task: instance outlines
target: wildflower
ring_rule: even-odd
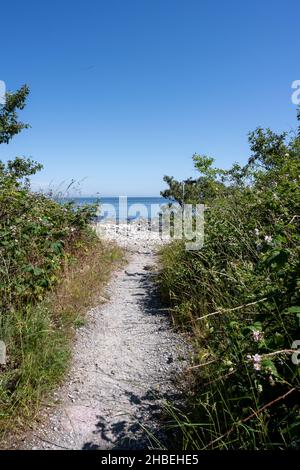
[[[253,338],[255,342],[259,342],[261,340],[263,336],[262,332],[258,330],[254,330],[253,333]]]
[[[248,354],[247,357],[248,361],[253,361],[254,365],[253,364],[254,370],[259,371],[261,368],[261,356],[258,354],[256,354],[252,356]]]
[[[255,235],[258,236],[259,236],[259,231],[256,227],[254,230]]]
[[[255,354],[253,357],[253,361],[256,363],[260,363],[261,361],[261,356],[259,354]]]
[[[272,242],[272,236],[268,235],[267,234],[264,238],[265,242],[269,244]]]
[[[254,365],[254,370],[259,371],[261,368],[261,356],[257,354],[256,353],[253,357]]]

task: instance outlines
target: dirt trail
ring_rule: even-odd
[[[154,434],[160,441],[164,441],[164,434],[159,428],[158,418],[164,400],[172,399],[180,399],[181,393],[176,387],[176,377],[186,367],[188,354],[186,345],[182,337],[172,329],[167,312],[159,305],[153,280],[154,275],[151,268],[155,262],[155,256],[152,250],[130,253],[127,266],[115,273],[108,287],[107,293],[109,300],[88,313],[86,326],[79,328],[74,348],[73,363],[64,385],[55,394],[56,406],[48,411],[46,418],[42,422],[23,443],[21,448],[34,449],[136,449],[149,447],[149,432]]]

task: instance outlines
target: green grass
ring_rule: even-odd
[[[0,374],[0,402],[1,406],[0,421],[0,435],[2,442],[13,432],[26,429],[27,424],[34,418],[39,411],[41,405],[47,398],[50,392],[62,380],[69,365],[72,340],[75,330],[84,324],[86,310],[96,304],[99,296],[109,278],[111,272],[122,259],[122,253],[117,247],[102,242],[91,234],[81,241],[77,253],[68,260],[61,271],[58,284],[46,296],[44,300],[33,305],[24,305],[22,309],[14,310],[1,321],[0,335],[7,345],[7,364],[2,367]]]
[[[184,241],[174,242],[162,249],[160,256],[162,268],[160,283],[162,294],[170,303],[174,323],[180,328],[190,333],[195,351],[195,366],[185,373],[193,396],[186,410],[170,410],[174,425],[180,430],[181,440],[177,445],[187,449],[275,449],[300,448],[300,368],[291,361],[293,341],[300,338],[300,195],[299,186],[300,164],[300,138],[293,136],[288,142],[286,134],[278,135],[259,129],[249,137],[254,155],[245,168],[235,166],[229,171],[211,169],[212,159],[195,156],[196,167],[202,171],[197,187],[207,207],[205,214],[205,243],[201,250],[193,252],[186,251]],[[181,187],[173,181],[175,200]],[[194,186],[190,196],[195,198],[196,191]]]
[[[109,277],[110,273],[123,254],[115,247],[101,242],[89,226],[97,210],[96,204],[77,207],[72,203],[60,204],[51,197],[30,190],[30,177],[42,168],[42,164],[20,157],[4,162],[0,161],[0,340],[5,342],[7,353],[6,365],[0,365],[0,440],[3,447],[6,434],[16,432],[35,416],[48,393],[63,377],[69,363],[71,340],[75,330],[84,323],[84,313],[97,299],[97,295]],[[6,101],[0,110],[0,144],[8,144],[15,135],[29,126],[19,121],[17,113],[24,108],[29,91],[25,84],[16,93],[6,93]]]

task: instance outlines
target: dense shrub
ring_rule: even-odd
[[[121,257],[120,251],[111,246],[104,245],[98,238],[89,223],[96,213],[96,206],[85,206],[77,207],[72,203],[61,204],[42,194],[30,191],[29,177],[41,169],[41,165],[31,160],[18,157],[4,164],[0,161],[0,339],[6,346],[6,363],[0,365],[0,446],[5,445],[3,440],[7,431],[16,430],[16,426],[22,424],[22,416],[27,419],[33,415],[44,396],[62,378],[67,366],[70,353],[70,338],[75,327],[83,322],[84,311],[90,306],[95,294],[107,279],[114,262]],[[26,85],[16,93],[7,95],[6,104],[0,108],[0,144],[7,144],[13,136],[29,126],[18,121],[17,110],[23,109],[28,92]]]
[[[57,274],[65,258],[74,247],[76,240],[80,239],[83,232],[89,230],[88,224],[95,212],[95,207],[87,207],[75,208],[72,203],[62,205],[42,194],[31,192],[29,178],[42,168],[42,165],[28,159],[18,157],[4,164],[0,161],[0,306],[2,319],[13,309],[25,304],[32,303],[43,298],[44,293],[54,285],[57,279]],[[29,91],[26,85],[16,92],[7,94],[5,104],[0,107],[0,144],[8,144],[13,136],[30,126],[18,121],[17,111],[24,108]]]
[[[178,421],[183,432],[184,446],[204,448],[247,448],[300,447],[300,425],[299,402],[300,395],[299,366],[292,361],[293,341],[300,340],[300,190],[300,139],[295,135],[279,134],[259,128],[248,136],[252,153],[247,165],[243,168],[236,164],[228,171],[212,168],[213,159],[194,155],[195,166],[201,173],[199,179],[193,182],[185,202],[195,202],[195,195],[199,189],[197,202],[205,202],[205,243],[201,251],[187,252],[183,242],[173,243],[161,251],[163,270],[161,277],[162,290],[172,303],[175,321],[183,328],[193,333],[199,365],[193,369],[194,394],[192,410]],[[179,186],[171,179],[174,188],[173,199],[180,199]],[[168,197],[173,193],[170,185]]]
[[[0,174],[0,290],[1,296],[0,305],[1,311],[8,311],[21,303],[41,300],[45,291],[52,287],[57,280],[57,274],[68,253],[74,249],[77,240],[82,236],[82,232],[88,230],[88,223],[93,215],[94,207],[87,207],[75,208],[72,203],[61,205],[42,194],[31,192],[28,184],[22,182],[19,167],[22,163],[28,167],[22,172],[22,176],[29,174],[38,166],[29,161],[17,159],[2,167]]]

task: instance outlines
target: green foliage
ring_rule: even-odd
[[[38,165],[28,161],[21,161],[17,159],[13,162],[9,162],[2,170],[0,180],[0,307],[3,312],[9,312],[25,302],[34,302],[43,298],[44,293],[52,287],[57,281],[57,275],[69,252],[73,250],[74,244],[82,235],[82,231],[88,230],[88,224],[96,208],[90,207],[75,208],[72,203],[62,205],[41,194],[31,192],[28,183],[23,184],[20,180],[36,171]]]
[[[212,166],[214,161],[211,157],[194,154],[193,159],[196,168],[201,176],[195,179],[189,178],[187,180],[180,182],[169,176],[164,176],[164,181],[168,184],[169,188],[161,192],[161,195],[166,198],[178,202],[181,206],[184,204],[192,204],[208,202],[213,199],[218,195],[222,193],[225,189],[223,178],[227,173],[225,170],[219,169]]]
[[[42,165],[29,159],[18,157],[4,164],[0,161],[0,308],[2,317],[17,309],[24,304],[33,303],[43,298],[45,292],[50,289],[57,281],[57,275],[69,252],[71,252],[77,240],[81,238],[84,232],[89,230],[88,223],[95,214],[96,208],[92,206],[85,206],[76,209],[72,203],[62,205],[41,194],[30,192],[29,177],[41,169]],[[13,94],[7,94],[6,104],[0,111],[0,143],[8,143],[13,136],[27,126],[18,121],[16,110],[24,108],[27,95],[29,91],[27,86],[23,86],[20,90]]]
[[[29,88],[25,85],[16,92],[14,93],[6,93],[6,101],[4,105],[0,107],[0,144],[4,143],[8,144],[10,140],[14,135],[18,134],[21,130],[29,127],[29,125],[18,121],[17,110],[22,110],[25,105],[26,99],[29,93]]]
[[[300,308],[300,190],[300,138],[259,128],[248,136],[252,155],[247,165],[242,168],[236,164],[227,172],[212,168],[213,159],[194,157],[195,166],[209,185],[207,197],[199,195],[198,202],[205,202],[207,206],[205,222],[205,244],[201,251],[193,252],[185,251],[184,242],[174,243],[162,250],[161,257],[164,268],[161,277],[162,290],[172,303],[175,319],[182,328],[193,333],[198,361],[205,366],[194,369],[194,396],[191,414],[179,419],[185,447],[202,448],[273,448],[300,447],[299,433],[300,423],[299,415],[300,381],[299,367],[291,361],[293,340],[300,340],[299,316]]]
[[[72,276],[69,289],[65,291],[54,307],[47,299],[62,282],[67,282],[66,267],[74,264],[79,257],[84,264],[83,254],[87,251],[90,257],[87,263],[91,268],[91,273],[88,268],[83,275],[89,280],[89,291],[91,285],[106,277],[112,262],[102,248],[89,223],[96,213],[96,206],[83,206],[78,208],[72,203],[60,204],[47,196],[30,191],[29,177],[41,169],[42,165],[28,159],[18,157],[6,163],[0,162],[0,340],[5,342],[7,350],[7,364],[0,367],[0,434],[7,423],[8,418],[21,411],[28,415],[32,412],[30,405],[38,402],[45,392],[57,382],[66,368],[69,352],[68,337],[71,318],[79,324],[83,303],[91,300],[91,293],[87,291],[81,294],[86,282],[80,278],[80,287],[75,285],[80,273]],[[28,126],[18,121],[16,110],[24,108],[28,89],[25,85],[16,94],[8,94],[5,106],[0,109],[0,143],[8,143],[13,136]],[[76,295],[69,295],[73,284]],[[64,298],[68,305],[64,307]],[[113,250],[107,250],[108,255]]]

